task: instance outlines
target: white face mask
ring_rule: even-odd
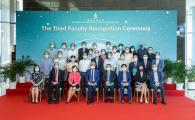
[[[99,54],[95,54],[96,57],[99,57]]]
[[[157,71],[157,67],[151,68],[153,69],[153,71]]]
[[[143,57],[144,60],[147,60],[149,58],[147,57]]]
[[[94,53],[91,51],[88,53],[91,55]]]
[[[107,48],[110,48],[110,45],[106,45]]]
[[[102,53],[104,56],[105,52],[104,51],[100,53]]]
[[[111,59],[113,57],[110,55],[109,54],[108,59]]]
[[[83,56],[83,59],[87,59],[87,56]]]
[[[131,51],[133,52],[135,49],[132,48]]]
[[[115,54],[117,50],[115,49],[113,49],[113,51]]]
[[[137,62],[138,58],[134,58],[134,62]]]
[[[35,68],[35,72],[39,72],[39,68]]]
[[[124,48],[121,46],[119,46],[119,49],[122,50]]]
[[[44,55],[45,58],[49,58],[49,55]]]
[[[91,66],[91,69],[95,69],[95,66]]]
[[[54,68],[57,69],[58,69],[58,65],[55,65]]]
[[[73,59],[71,59],[72,62],[76,62],[75,61],[74,57]]]
[[[126,71],[128,69],[125,67],[121,69],[124,71]]]
[[[98,48],[96,47],[98,46],[93,46],[94,49]]]
[[[52,44],[49,46],[52,48],[54,48],[54,45]]]
[[[126,53],[129,53],[129,50],[125,50]]]
[[[86,45],[82,45],[83,48],[86,48]]]
[[[151,54],[152,52],[152,50],[147,50],[149,51],[147,52]]]
[[[156,55],[156,59],[160,59],[160,56],[158,55]]]
[[[62,49],[65,49],[67,47],[65,46],[63,44]]]
[[[106,69],[109,71],[112,69],[109,67]]]
[[[76,70],[74,67],[73,72],[77,72],[77,68]]]
[[[75,48],[76,47],[71,47],[71,50],[74,50]]]
[[[124,60],[126,58],[123,56],[121,56],[121,59]]]
[[[60,54],[58,56],[59,58],[63,58],[61,57],[64,55]]]

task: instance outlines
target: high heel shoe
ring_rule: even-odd
[[[148,104],[148,101],[145,101],[145,104]]]
[[[140,103],[143,103],[143,101],[144,100],[140,99]]]

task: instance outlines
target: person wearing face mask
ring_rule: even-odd
[[[125,50],[125,60],[129,62],[127,63],[130,64],[132,60],[133,56],[134,55],[130,53],[130,51],[129,47],[126,47]]]
[[[91,62],[88,58],[87,53],[83,53],[83,58],[82,56],[83,59],[79,61],[79,69],[81,76],[81,87],[83,96],[87,95],[86,94],[86,85],[85,74],[88,69],[90,69],[90,64]]]
[[[118,52],[120,54],[126,53],[125,52],[123,49],[123,44],[119,44],[118,47],[117,53]]]
[[[78,63],[76,62],[76,58],[73,54],[70,58],[70,60],[67,65],[67,71],[68,73],[72,72],[72,66],[74,66],[74,65],[78,67]]]
[[[63,56],[61,57],[66,60],[67,60],[68,55],[68,51],[66,47],[66,43],[64,42],[62,42],[61,45],[61,49],[57,50],[60,51],[61,51]]]
[[[51,46],[46,50],[49,54],[49,56],[53,61],[56,57],[57,53],[57,49],[55,47],[54,43],[52,41],[49,45]]]
[[[112,57],[112,53],[110,52],[108,53],[108,57],[104,62],[104,70],[106,70],[106,66],[107,64],[111,64],[112,66],[112,68],[111,68],[114,72],[116,68],[116,62]]]
[[[137,52],[138,58],[141,63],[143,60],[143,55],[146,54],[147,54],[147,50],[144,46],[144,43],[140,45],[140,47]]]
[[[106,44],[106,53],[111,52],[112,52],[112,49],[111,42],[107,41]]]
[[[120,92],[121,101],[122,105],[125,101],[124,98],[124,89],[127,89],[128,99],[128,103],[132,103],[131,102],[132,97],[131,99],[132,93],[131,82],[132,82],[130,73],[127,71],[127,66],[128,65],[125,64],[121,65],[122,71],[119,71],[118,76],[118,84]]]
[[[153,52],[153,48],[152,47],[148,47],[147,53],[148,57],[148,59],[152,64],[152,62],[155,58],[155,54]]]
[[[136,84],[136,88],[137,87],[139,86],[141,90],[140,104],[141,103],[143,102],[143,95],[145,99],[146,100],[144,100],[146,104],[148,104],[147,95],[147,83],[146,85],[147,81],[147,75],[144,71],[144,69],[142,65],[139,65],[138,69],[138,73],[137,71],[135,78],[137,86]]]
[[[65,59],[63,57],[63,52],[61,51],[59,51],[57,57],[54,61],[54,63],[57,62],[59,63],[59,69],[63,70],[64,72],[66,69],[66,67],[67,63]]]
[[[78,51],[75,47],[75,44],[73,43],[71,44],[70,45],[70,50],[68,52],[68,58],[70,61],[71,57],[71,56],[75,56],[76,59],[78,59]]]
[[[88,87],[88,97],[87,104],[93,103],[94,102],[94,98],[96,90],[97,86],[98,88],[98,83],[100,75],[99,70],[95,69],[95,62],[91,62],[91,64],[90,69],[87,70],[85,76]]]
[[[120,57],[120,53],[117,52],[117,46],[113,46],[112,49],[112,53],[113,59],[117,62]]]
[[[52,97],[53,89],[55,89],[55,99],[54,103],[57,103],[55,104],[59,103],[60,93],[60,88],[63,88],[64,80],[64,70],[63,72],[60,68],[59,70],[59,64],[60,63],[56,62],[55,61],[53,69],[51,70],[49,79],[48,92],[48,104],[52,104]]]
[[[87,53],[88,56],[89,50],[87,47],[87,43],[86,42],[82,42],[81,45],[81,49],[80,47],[78,51],[79,61],[82,59],[83,59],[83,53]]]
[[[49,74],[53,67],[53,60],[49,57],[49,53],[46,51],[45,53],[44,51],[44,56],[41,60],[39,65],[40,67],[40,71],[43,72],[44,76],[46,80],[45,79],[46,84],[45,82],[46,86],[48,84]]]
[[[31,78],[32,85],[31,90],[32,99],[32,103],[38,103],[38,101],[39,91],[43,91],[44,87],[43,88],[44,75],[41,71],[40,73],[40,68],[37,64],[34,68],[34,73],[32,73]]]
[[[164,63],[165,62],[161,59],[160,58],[160,54],[161,53],[157,52],[156,51],[155,58],[152,62],[152,64],[156,64],[157,65],[157,69],[163,76]]]
[[[135,48],[135,46],[131,46],[130,48],[130,52],[132,55],[136,55],[137,54]]]
[[[162,72],[159,72],[156,64],[152,64],[152,71],[150,72],[148,77],[150,81],[151,87],[153,91],[153,104],[157,104],[157,90],[160,89],[162,101],[160,102],[165,105],[166,104],[165,99],[165,91],[163,85],[163,77],[161,73]]]
[[[79,89],[81,76],[80,75],[80,74],[77,69],[77,66],[73,66],[72,69],[72,71],[69,75],[68,81],[69,85],[68,95],[67,100],[66,102],[69,103],[72,97],[76,92],[77,89]]]
[[[114,90],[115,84],[114,84],[116,77],[116,73],[115,72],[111,70],[111,64],[107,64],[106,66],[106,70],[104,75],[103,78],[103,82],[105,93],[105,98],[104,102],[107,103],[108,101],[109,91],[110,93],[110,102],[113,103],[114,101]]]
[[[93,50],[94,49],[89,49],[88,59],[90,60],[94,58],[95,56]]]
[[[95,43],[93,43],[92,46],[93,51],[99,50],[97,48],[97,44]]]
[[[118,76],[118,72],[121,71],[122,71],[121,65],[126,64],[127,65],[127,69],[129,65],[127,64],[129,64],[128,61],[125,60],[125,54],[121,54],[120,57],[117,62],[117,65],[116,72]]]
[[[105,49],[101,49],[101,54],[100,56],[104,61],[107,57],[106,50]]]

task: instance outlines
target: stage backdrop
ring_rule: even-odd
[[[44,51],[48,48],[51,41],[55,42],[55,43],[59,49],[61,42],[65,41],[68,45],[71,43],[75,43],[79,48],[81,42],[85,40],[88,44],[88,47],[91,47],[91,43],[96,42],[100,50],[104,46],[106,41],[110,41],[114,45],[122,43],[126,46],[136,45],[137,49],[140,43],[145,43],[146,47],[152,46],[155,51],[161,52],[162,58],[167,59],[167,58],[175,60],[176,58],[176,44],[176,32],[177,18],[176,11],[150,11],[145,11],[57,11],[59,12],[31,11],[17,12],[16,33],[17,58],[19,58],[23,55],[28,55],[38,63],[42,57]]]

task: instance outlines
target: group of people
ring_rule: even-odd
[[[160,57],[160,52],[153,53],[153,47],[144,48],[144,44],[141,44],[139,49],[136,52],[135,46],[128,47],[121,44],[117,46],[112,46],[111,42],[107,41],[105,45],[106,46],[104,49],[98,50],[97,43],[93,43],[91,48],[88,48],[86,42],[81,42],[81,46],[78,50],[74,43],[70,44],[70,49],[67,49],[67,45],[65,42],[61,43],[61,47],[58,51],[53,42],[50,43],[50,47],[45,51],[42,59],[39,64],[34,67],[34,71],[31,78],[33,85],[31,89],[32,95],[32,102],[37,104],[39,91],[43,91],[47,86],[48,102],[49,104],[53,103],[59,103],[60,99],[60,89],[64,89],[64,84],[67,83],[69,84],[68,95],[66,101],[68,104],[71,100],[72,96],[76,96],[75,94],[78,89],[81,89],[82,96],[86,96],[86,90],[87,92],[87,104],[94,103],[94,97],[96,94],[96,90],[99,90],[101,95],[104,88],[104,97],[105,95],[104,101],[105,103],[109,102],[114,103],[114,91],[116,88],[119,92],[121,103],[125,103],[125,95],[127,95],[128,103],[132,103],[132,94],[136,87],[139,86],[141,90],[140,102],[148,103],[147,96],[147,90],[152,88],[153,96],[153,104],[157,104],[157,90],[160,89],[161,96],[162,100],[162,104],[166,104],[165,97],[165,91],[163,85],[163,77],[164,61]],[[53,100],[53,96],[55,96],[55,100]]]

